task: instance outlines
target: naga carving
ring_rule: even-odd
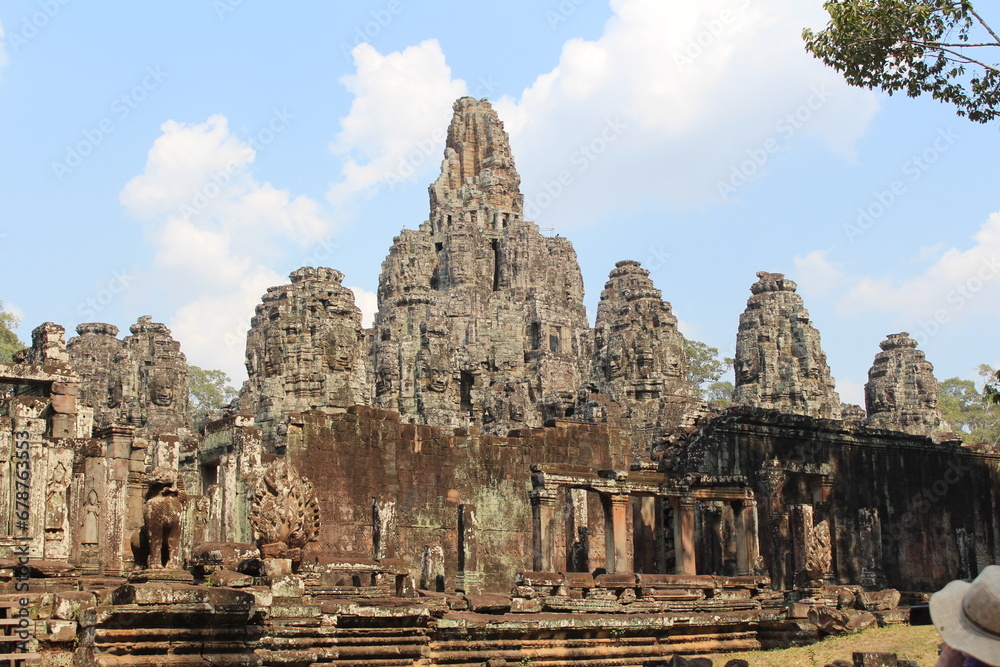
[[[282,459],[274,462],[262,474],[253,491],[253,502],[250,512],[250,519],[255,538],[261,544],[283,543],[290,548],[301,548],[318,537],[320,523],[318,502],[313,484],[298,473],[294,466]]]

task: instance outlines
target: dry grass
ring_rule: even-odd
[[[736,658],[747,660],[751,667],[822,667],[838,659],[851,663],[853,651],[895,653],[902,659],[915,660],[922,667],[932,667],[937,659],[938,649],[941,639],[933,626],[891,626],[884,628],[873,628],[856,635],[841,637],[830,637],[814,645],[778,650],[724,654],[705,654],[718,667],[723,667],[728,660]]]

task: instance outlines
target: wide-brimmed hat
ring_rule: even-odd
[[[933,623],[943,639],[949,646],[990,665],[1000,665],[1000,566],[992,565],[986,567],[971,584],[964,581],[952,581],[930,598],[930,609]]]

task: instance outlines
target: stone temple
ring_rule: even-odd
[[[31,345],[0,370],[0,616],[10,619],[2,649],[45,665],[664,665],[671,656],[810,643],[825,634],[906,621],[908,609],[954,578],[971,578],[1000,558],[1000,453],[965,447],[940,416],[933,368],[906,333],[891,334],[878,347],[866,387],[866,409],[842,410],[820,338],[792,281],[777,273],[758,273],[737,333],[734,403],[720,414],[698,398],[688,380],[684,341],[671,307],[639,262],[622,260],[611,269],[591,328],[576,254],[569,239],[548,237],[523,216],[520,182],[502,123],[486,100],[456,101],[440,176],[430,187],[430,217],[394,239],[381,269],[375,324],[367,330],[342,273],[330,267],[303,267],[262,296],[246,337],[247,380],[238,398],[207,424],[191,423],[186,359],[167,327],[141,316],[123,339],[112,324],[84,323],[67,342],[63,328],[47,322],[34,330]]]

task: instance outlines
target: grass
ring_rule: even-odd
[[[871,652],[896,653],[900,659],[915,660],[922,667],[932,667],[936,661],[941,640],[933,626],[904,626],[869,629],[857,635],[829,638],[810,646],[777,650],[720,654],[707,654],[703,656],[711,659],[716,666],[721,667],[729,660],[736,658],[747,660],[751,667],[822,667],[838,659],[852,663],[852,652]]]

